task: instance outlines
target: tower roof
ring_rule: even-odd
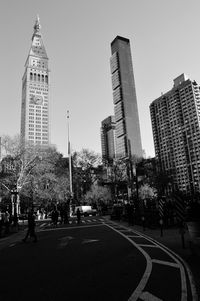
[[[121,36],[116,36],[114,40],[111,42],[111,46],[118,40],[124,41],[124,42],[128,43],[131,41],[129,39]]]
[[[34,30],[32,37],[32,42],[30,50],[28,56],[28,58],[31,56],[37,57],[39,58],[48,59],[48,57],[45,48],[42,38],[41,31],[41,26],[39,17],[38,14],[33,28]],[[27,60],[25,66],[28,62],[28,59]]]

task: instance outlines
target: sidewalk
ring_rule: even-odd
[[[156,240],[173,251],[178,255],[186,262],[190,269],[193,275],[198,295],[200,297],[200,245],[194,245],[191,240],[190,236],[187,230],[184,236],[185,244],[185,248],[183,248],[181,239],[181,235],[179,233],[179,228],[171,228],[163,229],[163,235],[162,237],[160,229],[153,229],[145,228],[145,232],[142,226],[136,225],[132,226],[128,226],[128,223],[124,221],[119,221],[115,220],[112,221],[122,225],[137,231]],[[110,216],[106,218],[110,221]]]
[[[10,230],[9,234],[3,234],[0,238],[0,250],[8,246],[9,245],[13,244],[18,241],[22,239],[24,237],[26,229],[26,225],[24,224],[20,224],[19,227],[18,232],[16,229],[12,228]]]

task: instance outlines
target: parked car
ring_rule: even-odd
[[[81,215],[86,216],[93,215],[91,216],[96,216],[97,214],[97,210],[92,208],[92,207],[88,205],[83,205],[85,206],[79,206],[75,207],[74,215],[75,213],[75,216],[78,209],[78,207],[81,213]]]

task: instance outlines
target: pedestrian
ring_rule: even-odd
[[[9,234],[10,230],[10,215],[7,209],[4,216],[5,233],[5,234]]]
[[[24,237],[23,242],[26,242],[27,238],[30,236],[31,239],[33,237],[34,238],[34,242],[37,242],[37,237],[35,231],[35,217],[34,212],[32,209],[28,214],[28,228],[25,238]]]
[[[77,219],[78,225],[80,223],[81,219],[81,213],[79,208],[78,208],[76,213],[77,217]]]
[[[19,229],[18,216],[16,212],[15,211],[13,218],[13,225],[16,231],[20,230]]]
[[[66,209],[64,212],[64,224],[69,224],[68,212]]]

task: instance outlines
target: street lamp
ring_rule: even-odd
[[[67,111],[67,119],[68,135],[68,150],[69,166],[69,172],[70,188],[70,196],[72,199],[73,195],[72,179],[72,169],[71,154],[70,142],[69,129],[69,111]]]

